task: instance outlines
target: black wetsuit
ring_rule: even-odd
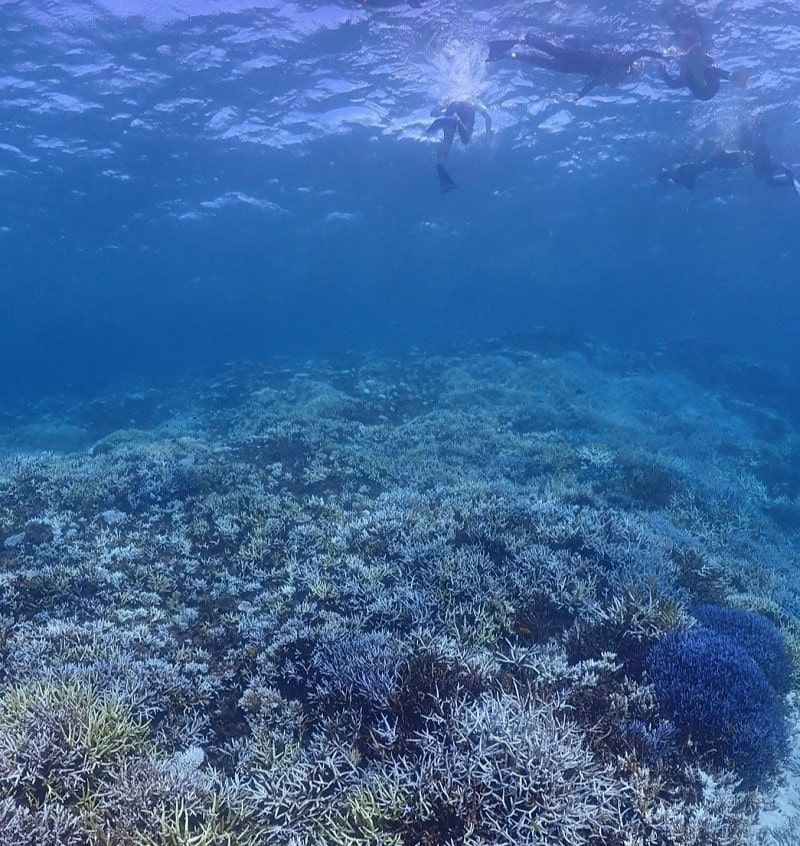
[[[472,137],[477,113],[480,109],[486,122],[488,132],[491,126],[491,120],[484,106],[476,106],[473,102],[462,100],[457,100],[449,102],[441,115],[435,119],[428,129],[428,134],[442,129],[443,135],[437,151],[437,173],[441,192],[445,193],[455,188],[456,184],[449,175],[444,167],[457,131],[463,144],[468,144]]]
[[[694,189],[697,177],[703,173],[718,169],[736,169],[743,168],[751,162],[751,156],[747,151],[739,150],[717,150],[706,158],[697,161],[682,163],[669,168],[662,168],[660,175],[663,182],[672,182],[682,185],[690,190]]]
[[[669,168],[662,168],[660,175],[662,181],[680,184],[691,190],[695,187],[696,179],[700,174],[717,169],[741,169],[751,164],[757,177],[763,180],[771,187],[791,187],[800,195],[800,185],[793,171],[785,165],[773,163],[769,149],[760,133],[753,134],[747,127],[740,134],[741,149],[730,150],[718,149],[706,157],[697,161],[682,163]]]
[[[428,130],[429,133],[443,128],[445,140],[449,138],[449,145],[452,145],[456,129],[463,144],[467,144],[472,137],[477,111],[475,105],[468,101],[452,101],[446,107],[442,116],[435,119]]]
[[[731,73],[716,66],[710,56],[699,48],[693,48],[680,58],[678,75],[673,77],[662,63],[660,67],[660,74],[665,83],[672,89],[686,88],[699,100],[710,100],[719,92],[721,81],[731,79]]]
[[[648,49],[628,51],[607,50],[570,44],[559,44],[534,34],[526,34],[522,39],[515,41],[494,41],[489,43],[489,62],[509,58],[558,72],[586,75],[587,80],[578,97],[584,96],[596,86],[603,84],[616,84],[623,81],[630,72],[635,62],[644,57],[664,59],[663,53]]]

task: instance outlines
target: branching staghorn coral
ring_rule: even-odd
[[[89,837],[89,833],[78,813],[57,803],[49,803],[41,808],[35,809],[19,805],[13,798],[0,799],[0,830],[5,842],[19,846],[85,846]]]
[[[50,800],[72,804],[93,788],[115,762],[141,748],[148,732],[147,726],[133,718],[129,707],[119,700],[99,694],[86,684],[74,680],[61,682],[40,682],[8,688],[0,699],[0,795],[16,797],[35,809]]]
[[[218,794],[213,794],[206,808],[201,811],[191,812],[183,800],[173,800],[165,805],[161,815],[159,832],[156,837],[146,835],[135,837],[132,842],[137,846],[257,846],[259,839],[255,834],[238,832],[231,827],[235,824],[228,821],[223,801]]]
[[[612,843],[620,828],[624,795],[610,770],[595,762],[577,728],[554,710],[553,706],[526,696],[521,698],[508,694],[495,694],[457,704],[448,720],[431,720],[414,741],[411,752],[386,770],[405,801],[400,805],[377,801],[391,831],[393,825],[405,832],[404,840],[425,843],[460,842],[475,844],[507,842],[522,844],[586,844],[601,840]]]
[[[769,479],[786,459],[746,421],[683,382],[664,398],[657,378],[595,366],[591,355],[497,348],[434,358],[354,359],[345,367],[308,362],[307,372],[254,365],[192,388],[191,416],[179,411],[150,431],[102,429],[102,406],[91,409],[96,442],[90,453],[0,459],[0,699],[20,687],[74,685],[121,707],[145,735],[92,768],[75,713],[60,726],[22,716],[9,728],[1,832],[38,845],[194,844],[216,837],[224,844],[383,846],[571,842],[673,846],[743,843],[750,794],[734,793],[720,764],[704,778],[692,770],[693,740],[672,736],[643,673],[643,658],[656,638],[687,623],[686,610],[702,602],[764,607],[783,632],[793,633],[800,609],[796,544],[775,516],[774,504],[793,495]],[[558,781],[526,781],[544,761],[566,756]],[[673,399],[681,389],[703,413],[688,417]],[[19,737],[40,730],[20,765]],[[592,779],[581,783],[569,760],[586,764]],[[600,809],[585,830],[579,821],[595,801]],[[178,766],[189,746],[197,752],[195,766]]]

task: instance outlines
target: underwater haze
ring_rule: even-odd
[[[676,37],[660,3],[484,2],[267,3],[237,2],[3,2],[0,7],[5,46],[0,61],[0,233],[3,393],[16,396],[113,384],[140,375],[144,380],[247,357],[434,346],[545,326],[593,333],[614,343],[660,343],[691,336],[768,365],[795,366],[800,203],[792,191],[770,191],[750,170],[704,174],[694,191],[657,182],[658,169],[708,143],[731,144],[741,122],[759,115],[775,159],[800,164],[798,128],[800,29],[792,2],[700,4],[713,36],[713,58],[722,67],[747,69],[747,86],[725,85],[711,102],[665,87],[650,59],[638,80],[598,88],[576,102],[583,78],[508,62],[487,63],[487,42],[535,30],[553,38],[676,52]],[[490,108],[495,132],[487,142],[480,117],[470,145],[455,143],[447,167],[459,188],[441,197],[434,168],[437,137],[426,134],[433,106],[456,98],[478,98]]]

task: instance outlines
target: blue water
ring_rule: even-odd
[[[575,3],[561,2],[424,2],[419,9],[404,4],[316,3],[107,0],[91,3],[0,2],[4,48],[0,54],[0,351],[3,401],[179,375],[237,360],[276,354],[318,355],[348,350],[430,348],[545,326],[595,335],[615,345],[659,345],[691,337],[789,374],[797,367],[800,199],[790,190],[771,190],[749,169],[703,174],[694,192],[657,182],[657,170],[707,140],[729,144],[742,120],[759,115],[775,160],[800,165],[800,24],[793,2],[699,4],[712,23],[714,59],[722,66],[750,71],[745,89],[726,84],[710,103],[665,88],[650,64],[636,83],[601,89],[575,103],[582,79],[509,63],[485,64],[486,41],[531,29],[603,43],[674,50],[675,40],[656,2]],[[436,139],[425,135],[432,105],[454,96],[479,96],[491,110],[496,132],[487,144],[479,118],[471,145],[454,145],[447,166],[459,189],[440,196],[434,169]]]
[[[651,58],[638,78],[576,98],[584,79],[509,61],[487,64],[488,41],[524,33],[675,54],[680,45],[657,0],[472,0],[269,2],[246,0],[0,0],[0,846],[119,846],[214,842],[226,846],[448,846],[636,844],[747,846],[795,843],[800,826],[800,354],[798,350],[800,198],[791,187],[773,188],[749,166],[701,173],[693,190],[658,179],[662,169],[732,147],[743,124],[758,122],[780,176],[800,171],[800,20],[796,0],[699,2],[712,59],[747,79],[706,102],[667,88]],[[487,104],[495,132],[455,144],[446,163],[457,190],[439,192],[431,109],[467,97]]]

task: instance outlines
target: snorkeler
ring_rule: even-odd
[[[445,168],[445,165],[457,131],[463,144],[468,144],[472,136],[477,112],[481,114],[485,123],[485,132],[487,136],[491,134],[492,125],[491,118],[488,111],[484,105],[476,101],[464,100],[454,100],[441,107],[434,109],[430,115],[436,118],[426,132],[430,134],[441,129],[444,133],[437,150],[437,171],[441,193],[445,193],[457,187]]]
[[[719,92],[721,80],[729,80],[738,85],[743,86],[747,80],[743,71],[730,72],[716,66],[709,54],[705,52],[701,46],[696,45],[678,58],[678,76],[671,75],[663,63],[659,64],[660,76],[670,89],[686,88],[699,100],[710,100]]]
[[[659,174],[659,179],[665,184],[669,182],[682,185],[690,190],[694,189],[697,177],[702,174],[717,169],[729,170],[742,168],[750,164],[750,156],[745,150],[734,150],[716,149],[706,157],[694,161],[677,164],[671,167],[663,167]]]
[[[772,188],[791,187],[800,197],[800,181],[792,170],[785,164],[774,164],[759,124],[748,123],[739,130],[739,149],[726,149],[713,146],[709,154],[695,161],[681,163],[661,169],[659,177],[662,182],[682,185],[690,190],[694,189],[697,177],[702,174],[717,169],[725,170],[740,169],[752,165],[755,174]]]
[[[646,57],[664,59],[664,54],[653,50],[643,49],[629,51],[615,50],[605,50],[573,44],[558,44],[535,34],[527,34],[516,40],[499,40],[490,42],[488,61],[511,59],[525,62],[534,66],[559,72],[585,75],[588,79],[576,98],[582,98],[598,85],[615,85],[634,75],[640,68],[639,60]]]

